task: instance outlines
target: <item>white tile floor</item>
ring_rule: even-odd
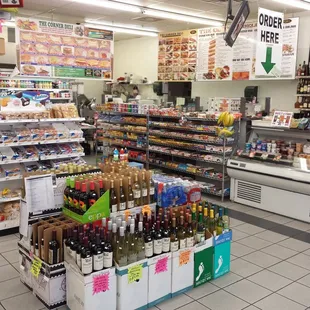
[[[231,225],[233,232],[231,272],[221,278],[217,279],[170,300],[164,302],[151,309],[172,310],[176,309],[183,310],[272,310],[303,310],[310,309],[310,244],[269,230],[232,218]],[[19,281],[17,245],[17,235],[0,237],[0,310],[42,310],[47,308]],[[273,221],[277,225],[281,224],[298,229],[301,233],[310,231],[310,225],[287,218],[232,203],[227,203],[228,208]],[[61,310],[67,307],[60,307]]]

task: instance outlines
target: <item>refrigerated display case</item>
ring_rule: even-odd
[[[277,128],[271,127],[270,122],[258,121],[253,121],[250,129],[248,142],[243,145],[240,145],[238,150],[227,163],[227,171],[231,179],[231,192],[230,197],[232,201],[293,218],[310,223],[310,147],[309,149],[310,129],[303,130],[284,128]]]

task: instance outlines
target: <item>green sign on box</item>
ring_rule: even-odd
[[[54,69],[54,73],[55,77],[63,77],[82,78],[96,78],[100,79],[102,77],[102,73],[100,69],[79,68],[66,67],[55,67]]]
[[[89,208],[89,209],[84,215],[80,215],[64,207],[63,209],[63,213],[73,219],[82,224],[85,224],[93,222],[101,219],[105,217],[108,218],[110,215],[110,210],[109,206],[110,196],[109,191],[106,191],[97,201],[94,205]]]
[[[230,271],[230,257],[231,249],[232,231],[230,231],[218,236],[216,236],[214,240],[214,270],[213,277],[214,279],[218,278],[222,276]]]
[[[213,269],[213,259],[214,251],[213,242],[213,238],[211,237],[210,239],[206,240],[206,244],[198,247],[195,249],[194,258],[194,287],[197,287],[211,280],[212,279]]]

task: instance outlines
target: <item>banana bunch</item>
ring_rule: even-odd
[[[217,126],[216,131],[217,136],[222,137],[231,137],[234,133],[233,127],[228,127],[220,128],[222,127],[218,127]]]
[[[234,116],[228,112],[226,111],[221,113],[218,119],[218,125],[223,125],[224,127],[228,127],[233,126],[234,122]]]

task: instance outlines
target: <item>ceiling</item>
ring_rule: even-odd
[[[133,13],[98,7],[87,4],[89,0],[85,0],[85,4],[75,3],[74,0],[50,0],[46,1],[38,0],[24,0],[24,8],[20,9],[19,14],[21,16],[33,17],[70,23],[83,23],[85,18],[118,23],[134,25],[145,27],[157,28],[160,32],[181,30],[207,27],[203,25],[177,21],[164,19],[151,22],[138,19],[145,17],[142,13]],[[168,10],[181,13],[199,15],[202,17],[208,17],[223,20],[226,16],[226,12],[227,0],[134,0],[116,0],[118,1],[152,8]],[[250,18],[256,19],[258,6],[277,11],[288,13],[294,13],[302,10],[300,9],[295,9],[290,6],[274,2],[270,0],[249,0],[251,9],[251,14]],[[122,34],[118,33],[115,37],[116,40],[120,40],[138,37],[137,35]],[[240,4],[238,1],[234,1],[233,10],[235,12]],[[282,0],[285,2],[290,0]]]

